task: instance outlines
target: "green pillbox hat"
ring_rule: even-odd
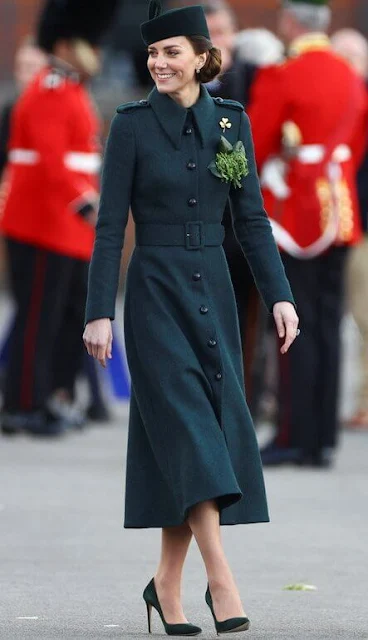
[[[149,20],[141,24],[141,34],[144,42],[147,46],[158,41],[177,36],[203,36],[210,39],[210,37],[204,12],[202,6],[196,5],[177,9],[173,9],[162,13],[161,3],[157,0],[151,0],[149,7]]]

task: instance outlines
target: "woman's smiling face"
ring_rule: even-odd
[[[187,38],[183,36],[170,38],[154,43],[148,47],[148,57],[147,66],[159,92],[162,93],[176,93],[181,91],[192,83],[196,83],[195,75],[197,69],[201,68],[205,62],[206,58],[206,54],[196,54],[191,44]]]

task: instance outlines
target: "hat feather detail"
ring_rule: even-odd
[[[161,15],[162,11],[162,6],[160,0],[150,0],[149,7],[149,20],[151,20],[156,18]]]

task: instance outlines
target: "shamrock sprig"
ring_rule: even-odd
[[[225,138],[221,136],[215,159],[210,164],[208,167],[212,174],[219,178],[224,182],[230,183],[235,188],[241,188],[242,186],[241,181],[243,177],[247,176],[249,172],[248,165],[248,161],[245,152],[244,146],[242,141],[238,141],[233,145]]]

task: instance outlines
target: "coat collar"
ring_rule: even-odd
[[[152,108],[160,124],[176,149],[180,149],[183,131],[188,112],[191,111],[200,137],[202,147],[205,145],[209,138],[213,125],[213,117],[215,110],[215,106],[213,100],[204,86],[201,86],[201,90],[199,99],[189,110],[181,106],[166,94],[160,94],[155,87],[148,96],[148,101]]]

